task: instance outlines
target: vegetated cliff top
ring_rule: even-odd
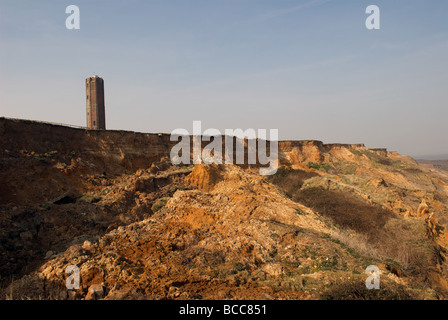
[[[172,144],[168,136],[127,132],[82,130],[29,122],[0,119],[0,180],[1,275],[4,282],[3,298],[98,299],[152,298],[158,299],[445,299],[448,292],[445,256],[448,195],[448,176],[426,167],[422,167],[411,158],[379,149],[369,150],[364,145],[328,144],[314,141],[280,142],[280,168],[274,176],[260,176],[255,167],[228,165],[173,166],[168,157]],[[69,265],[79,266],[81,275],[81,288],[75,291],[65,289],[65,268]],[[367,290],[365,268],[376,264],[381,270],[381,290]]]

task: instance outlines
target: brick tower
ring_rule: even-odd
[[[104,87],[104,83],[103,79],[97,76],[95,76],[86,78],[87,111],[87,129],[106,129],[105,122],[105,110]]]

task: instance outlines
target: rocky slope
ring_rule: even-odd
[[[88,131],[31,122],[0,119],[0,159],[2,188],[0,207],[0,272],[3,282],[2,298],[63,299],[409,299],[446,299],[448,292],[445,252],[448,245],[444,229],[447,221],[448,177],[421,167],[413,159],[381,149],[370,150],[361,145],[324,144],[318,141],[283,141],[279,145],[281,167],[274,176],[260,176],[255,168],[227,165],[172,166],[167,157],[172,144],[168,135],[137,134],[132,132]],[[365,268],[377,264],[381,272],[381,290],[367,290]],[[71,264],[80,268],[81,288],[73,291],[65,289],[66,269]]]

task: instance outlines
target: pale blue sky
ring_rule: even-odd
[[[105,81],[107,128],[146,132],[170,132],[176,128],[184,128],[192,132],[192,120],[201,120],[203,128],[216,128],[224,132],[224,128],[278,128],[280,139],[314,139],[326,142],[364,143],[369,147],[384,147],[410,155],[448,153],[448,25],[447,20],[448,0],[346,0],[136,0],[40,1],[0,0],[0,116],[49,121],[85,126],[85,78],[95,74],[103,77]],[[372,3],[378,5],[381,11],[381,30],[367,30],[365,26],[365,8]],[[79,6],[81,14],[81,30],[67,30],[65,8],[72,4]]]

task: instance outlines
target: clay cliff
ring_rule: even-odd
[[[172,165],[168,157],[173,144],[168,134],[149,134],[119,131],[100,131],[77,129],[29,121],[16,121],[0,118],[0,272],[2,283],[2,298],[11,299],[341,299],[446,299],[448,293],[446,255],[447,242],[446,233],[448,194],[448,175],[441,170],[421,166],[411,158],[383,149],[369,149],[359,144],[325,144],[319,141],[279,141],[280,167],[275,175],[261,177],[254,166],[220,165]],[[367,290],[365,268],[374,264],[381,269],[381,290]],[[67,290],[65,269],[74,264],[80,269],[81,287],[77,290]]]

